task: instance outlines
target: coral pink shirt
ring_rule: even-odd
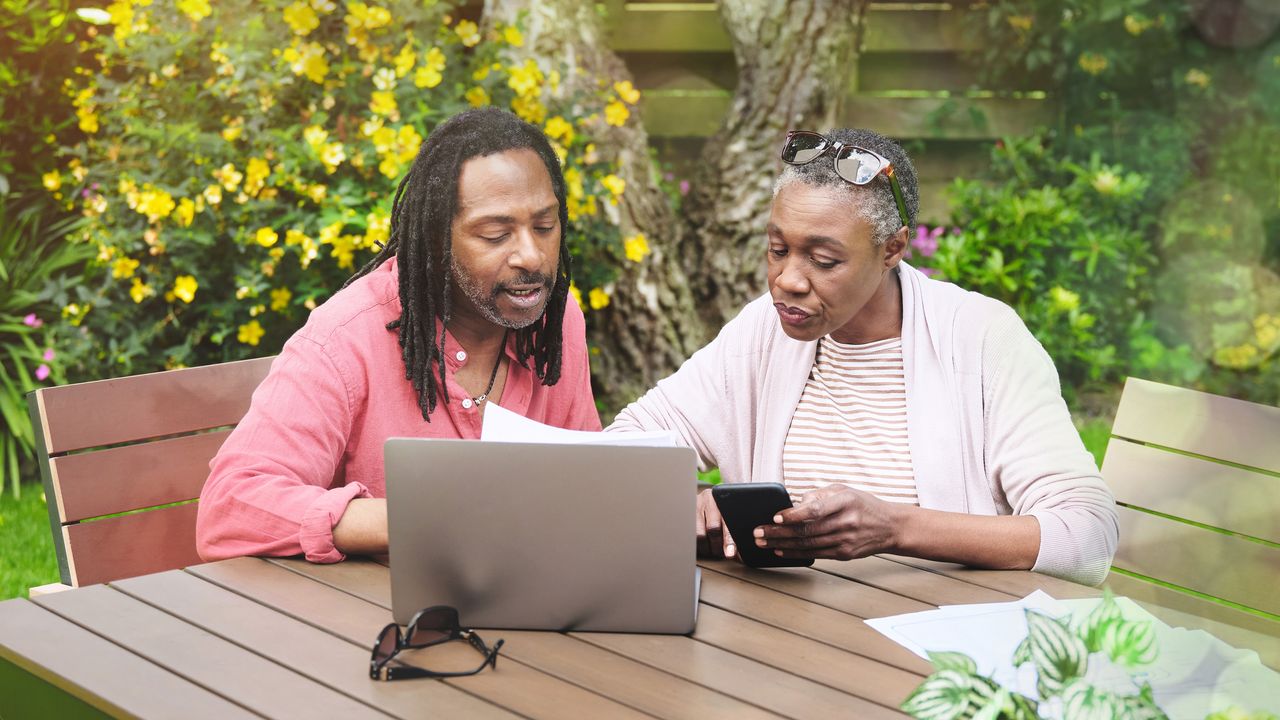
[[[470,359],[451,334],[446,334],[445,351],[448,403],[440,402],[426,423],[404,368],[396,331],[384,327],[401,315],[395,258],[339,292],[312,313],[305,326],[290,339],[255,392],[248,412],[210,463],[211,472],[200,497],[197,525],[197,550],[206,561],[246,555],[284,556],[302,554],[311,562],[336,562],[345,558],[334,546],[333,530],[352,498],[385,497],[383,443],[389,437],[479,438],[482,418],[453,376]],[[545,386],[515,359],[514,337],[507,342],[508,374],[500,405],[542,423],[565,428],[597,431],[601,426],[589,382],[589,370],[583,314],[571,301],[565,311],[561,378],[555,386]]]

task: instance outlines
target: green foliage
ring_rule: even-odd
[[[17,197],[0,195],[0,417],[5,422],[0,437],[0,490],[7,478],[17,496],[22,465],[33,461],[34,437],[24,394],[43,385],[66,381],[61,349],[56,347],[49,330],[58,313],[55,299],[77,286],[84,265],[93,252],[71,236],[81,223],[79,219],[63,217],[57,208],[40,198],[25,201]]]
[[[0,554],[0,600],[25,596],[29,588],[60,581],[52,539],[48,512],[43,493],[37,490],[15,497],[7,493],[0,493],[0,548],[4,549]]]
[[[1059,697],[1062,705],[1062,717],[1091,719],[1130,718],[1157,719],[1166,717],[1155,704],[1149,685],[1140,685],[1135,693],[1124,695],[1101,690],[1085,679],[1092,653],[1104,652],[1113,659],[1121,658],[1128,667],[1155,661],[1152,623],[1125,620],[1109,591],[1096,608],[1081,621],[1071,624],[1030,609],[1025,611],[1029,634],[1014,652],[1013,665],[1032,664],[1037,674],[1037,690],[1042,704]],[[978,718],[1024,720],[1039,718],[1037,701],[1002,686],[977,672],[976,662],[961,653],[929,653],[935,670],[902,704],[902,710],[918,719]]]
[[[85,213],[101,276],[65,298],[65,346],[76,358],[75,377],[111,376],[237,359],[276,351],[312,308],[335,290],[388,238],[393,193],[428,132],[442,120],[473,105],[498,104],[545,128],[564,161],[577,282],[590,289],[590,304],[602,305],[619,259],[636,251],[633,238],[624,243],[616,227],[616,198],[625,188],[592,140],[626,119],[639,94],[629,85],[603,79],[589,92],[570,93],[560,78],[575,70],[557,62],[519,59],[522,34],[513,26],[483,30],[434,3],[399,1],[382,6],[319,0],[150,3],[122,0],[112,3],[92,45],[94,61],[79,70],[68,90],[84,141],[62,143],[61,166],[44,173],[44,184],[56,198]]]

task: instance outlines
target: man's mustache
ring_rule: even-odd
[[[523,273],[513,280],[499,283],[494,287],[492,294],[495,298],[501,293],[509,290],[514,286],[522,286],[541,285],[549,292],[553,286],[555,281],[554,277],[550,275],[535,272],[535,273]]]

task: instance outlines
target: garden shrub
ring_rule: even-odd
[[[66,295],[60,314],[63,348],[76,359],[75,377],[112,376],[270,354],[388,238],[392,195],[426,135],[442,120],[470,106],[497,104],[544,128],[562,158],[569,189],[570,243],[584,307],[604,305],[610,275],[601,255],[644,257],[644,239],[619,237],[615,202],[626,186],[592,144],[609,124],[625,124],[639,96],[631,85],[600,77],[597,91],[570,96],[560,85],[568,69],[557,59],[516,59],[523,37],[515,25],[483,29],[440,4],[400,1],[381,5],[325,0],[246,0],[157,2],[120,0],[108,6],[93,37],[94,61],[67,86],[85,142],[60,147],[60,165],[43,176],[47,190],[88,217],[82,240],[94,248],[102,279]]]

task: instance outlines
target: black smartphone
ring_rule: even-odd
[[[719,509],[724,524],[733,539],[737,552],[746,565],[757,568],[774,567],[800,567],[813,565],[813,559],[780,558],[771,550],[758,547],[752,532],[758,526],[772,524],[774,515],[779,511],[793,506],[789,494],[783,485],[778,483],[736,483],[718,485],[712,488],[712,495]]]

